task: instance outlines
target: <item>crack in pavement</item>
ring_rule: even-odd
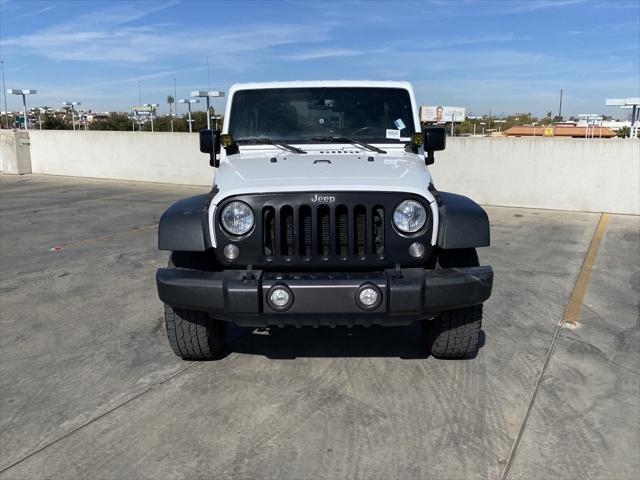
[[[209,362],[203,361],[193,361],[183,368],[158,383],[153,385],[102,413],[54,439],[44,445],[29,453],[0,470],[0,475],[11,469],[48,448],[76,433],[92,424],[140,398],[146,394],[157,389],[192,368]],[[249,331],[228,342],[225,347],[223,354],[224,357],[230,353],[229,348],[252,333],[252,330]]]
[[[556,344],[561,330],[565,324],[574,326],[577,319],[575,311],[579,312],[588,283],[591,267],[595,259],[599,245],[607,220],[607,214],[603,213],[595,227],[591,242],[585,254],[583,262],[574,282],[574,286],[565,307],[562,317],[557,325],[548,350],[541,370],[517,435],[509,455],[501,480],[507,480],[514,462],[532,410],[555,349]]]

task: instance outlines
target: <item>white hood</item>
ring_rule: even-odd
[[[216,173],[215,182],[220,192],[214,199],[215,205],[228,196],[254,193],[320,191],[396,191],[413,193],[424,197],[431,203],[433,198],[427,189],[431,179],[422,156],[396,149],[388,149],[385,155],[356,148],[331,146],[312,150],[307,148],[308,154],[297,154],[277,149],[248,150],[224,159]]]
[[[431,178],[422,155],[412,154],[398,148],[381,147],[387,149],[387,154],[380,154],[351,147],[326,146],[312,149],[301,145],[309,153],[299,154],[287,152],[277,148],[244,149],[242,153],[227,157],[223,156],[214,180],[219,190],[210,205],[208,213],[209,231],[213,247],[217,246],[214,225],[214,215],[218,204],[227,197],[246,194],[281,192],[327,192],[350,191],[391,192],[406,192],[421,196],[429,202],[433,218],[432,245],[436,245],[439,219],[436,200],[428,189]]]

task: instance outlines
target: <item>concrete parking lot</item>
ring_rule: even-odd
[[[168,347],[154,281],[154,269],[166,263],[167,254],[156,250],[156,225],[162,210],[179,197],[204,192],[205,188],[30,175],[0,176],[0,479],[62,478],[94,479],[176,478],[361,479],[541,479],[558,478],[637,479],[640,468],[640,217],[609,215],[576,328],[559,327],[601,215],[590,213],[487,207],[492,223],[492,247],[480,251],[481,263],[494,266],[494,294],[485,307],[484,345],[475,360],[439,361],[423,354],[418,328],[284,329],[265,334],[234,328],[229,334],[228,355],[216,362],[185,362],[175,357]]]

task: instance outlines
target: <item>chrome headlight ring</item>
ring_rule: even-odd
[[[415,233],[422,229],[426,223],[427,219],[427,213],[425,207],[417,201],[408,199],[401,202],[395,209],[393,213],[393,225],[399,230],[404,233],[410,234]]]
[[[232,235],[238,236],[246,234],[253,228],[255,221],[255,216],[253,211],[249,205],[241,201],[232,201],[223,208],[220,217],[222,226],[226,232]]]

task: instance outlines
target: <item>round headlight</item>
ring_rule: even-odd
[[[251,208],[246,203],[238,201],[233,201],[224,208],[221,215],[221,221],[222,225],[226,231],[234,235],[242,235],[248,232],[254,226],[254,214]]]
[[[399,230],[405,233],[414,233],[421,229],[425,225],[427,218],[427,214],[425,209],[419,202],[412,200],[405,200],[397,206],[393,214],[393,223]]]

